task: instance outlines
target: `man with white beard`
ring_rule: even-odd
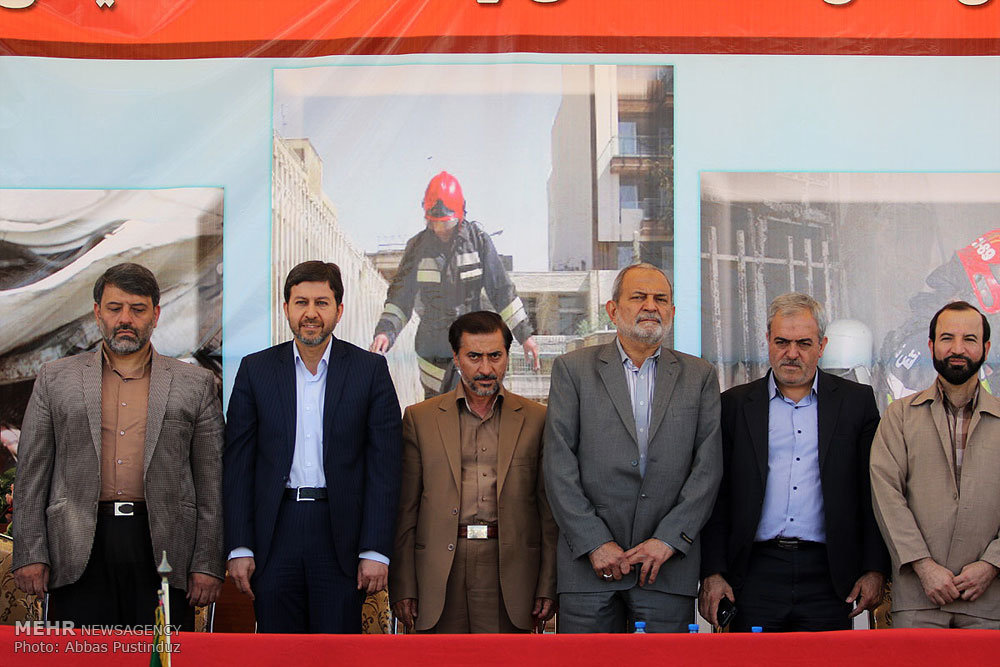
[[[557,580],[559,596],[559,629],[563,632],[623,632],[642,621],[647,632],[686,632],[693,620],[700,561],[700,532],[710,513],[722,472],[719,420],[719,390],[715,370],[705,361],[662,346],[674,318],[671,283],[659,267],[643,263],[624,268],[615,279],[612,299],[605,308],[619,331],[613,343],[576,350],[557,359],[553,367],[545,434],[544,473],[549,502],[561,532],[557,552]]]

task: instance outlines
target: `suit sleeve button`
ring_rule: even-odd
[[[458,509],[457,508],[453,508],[451,512],[453,516],[454,515],[457,515],[458,511]]]
[[[447,548],[448,548],[449,551],[453,551],[455,549],[455,545],[453,544],[449,544]]]
[[[631,463],[632,466],[634,467],[638,465],[638,461],[636,460],[632,460]]]

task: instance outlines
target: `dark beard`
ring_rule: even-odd
[[[972,361],[969,357],[962,355],[953,355],[944,359],[933,358],[933,364],[934,368],[942,378],[950,384],[957,386],[963,385],[971,378],[978,373],[985,360],[985,351],[983,355],[978,361]],[[966,361],[965,367],[954,367],[947,363],[951,358],[960,358]]]

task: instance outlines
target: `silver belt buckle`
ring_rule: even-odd
[[[467,525],[466,529],[467,531],[466,539],[488,539],[488,525]]]
[[[295,498],[296,502],[307,501],[313,502],[316,498],[302,497],[301,492],[303,488],[310,488],[308,487],[296,487],[296,496]]]
[[[114,516],[134,516],[134,502],[123,501],[121,502],[116,501],[114,504]]]

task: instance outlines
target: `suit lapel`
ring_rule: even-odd
[[[633,440],[637,443],[636,427],[629,394],[621,359],[616,344],[613,342],[604,346],[598,357],[602,363],[598,370],[612,403],[617,411],[620,418]]]
[[[144,446],[143,472],[147,471],[161,431],[167,400],[172,379],[172,374],[165,360],[153,349],[149,388],[146,431]]]
[[[656,381],[654,391],[651,419],[649,429],[648,443],[653,443],[659,424],[663,421],[673,391],[677,381],[678,367],[678,362],[676,357],[669,349],[661,348],[660,356],[657,363],[656,372]]]
[[[838,390],[837,383],[828,375],[817,368],[818,378],[817,387],[818,457],[821,479],[826,457],[829,451],[832,437],[840,411],[843,397]]]
[[[337,422],[332,418],[335,410],[340,402],[344,387],[346,375],[351,371],[347,366],[346,347],[336,337],[331,336],[331,351],[327,371],[323,417],[323,456],[325,461],[328,445],[333,440],[332,425]]]
[[[450,392],[442,396],[438,404],[439,411],[437,415],[437,420],[442,446],[446,453],[448,459],[455,484],[457,489],[461,490],[461,447],[458,406],[456,401],[454,392]]]
[[[943,398],[937,395],[934,385],[929,389],[924,392],[930,392],[933,400],[930,405],[932,417],[939,436],[939,441],[944,451],[950,472],[949,479],[955,484],[955,468],[954,453],[952,447],[950,429],[948,425]]]
[[[91,355],[82,369],[83,393],[93,443],[99,462],[101,459],[101,429],[102,409],[101,405],[102,383],[102,346],[98,345],[96,353]]]
[[[278,371],[275,378],[276,390],[281,406],[280,413],[285,421],[285,437],[283,441],[286,458],[290,467],[293,457],[296,432],[297,399],[295,362],[293,348],[294,342],[289,342],[286,347],[278,352]]]
[[[768,384],[769,371],[765,377],[756,381],[753,387],[747,393],[744,414],[751,440],[762,486],[766,484],[768,469],[768,447],[769,407]]]
[[[501,406],[497,463],[497,498],[501,495],[504,483],[524,420],[522,412],[522,405],[516,397],[507,393]]]

